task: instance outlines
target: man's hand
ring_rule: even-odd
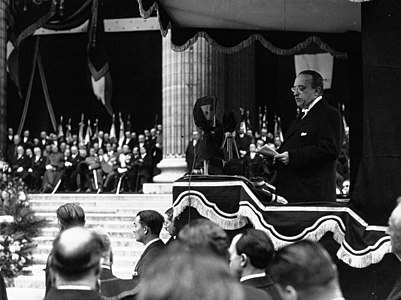
[[[279,154],[275,156],[274,157],[274,161],[279,161],[283,163],[284,165],[288,165],[289,163],[289,156],[288,151],[286,151],[284,152]]]

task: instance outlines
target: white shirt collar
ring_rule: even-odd
[[[264,272],[262,273],[253,274],[241,277],[240,282],[242,282],[249,279],[264,277],[266,276],[266,273]]]
[[[104,265],[104,264],[100,267],[106,269],[111,270],[111,267],[107,265]]]
[[[91,290],[91,287],[83,285],[60,285],[62,286],[58,286],[57,289],[62,290]]]
[[[308,108],[304,109],[302,109],[302,112],[306,113],[304,114],[306,115],[312,108],[316,103],[322,99],[322,96],[317,97],[311,104],[310,104]]]
[[[152,244],[159,240],[160,240],[160,238],[156,238],[148,242],[145,246],[144,251]]]

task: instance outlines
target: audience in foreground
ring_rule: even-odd
[[[285,247],[278,251],[272,264],[270,273],[277,286],[283,300],[344,300],[339,284],[338,273],[337,268],[327,251],[320,245],[311,241],[304,240]]]
[[[54,242],[53,253],[51,260],[51,268],[54,274],[54,288],[50,289],[46,295],[45,300],[61,300],[65,299],[72,300],[100,300],[102,299],[98,291],[98,283],[101,271],[100,262],[102,255],[102,241],[96,233],[82,227],[75,227],[61,232]]]

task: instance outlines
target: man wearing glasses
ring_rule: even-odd
[[[301,71],[296,78],[292,90],[297,106],[302,110],[297,119],[293,121],[284,138],[284,142],[278,150],[279,154],[274,157],[277,168],[277,176],[276,180],[277,194],[282,196],[290,202],[331,202],[336,201],[336,161],[341,150],[342,132],[342,126],[340,114],[337,110],[326,103],[322,97],[323,93],[323,77],[318,73],[311,70]]]

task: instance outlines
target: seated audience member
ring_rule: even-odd
[[[60,232],[73,227],[83,227],[86,221],[85,219],[85,215],[84,211],[81,206],[76,203],[67,203],[62,205],[57,209],[56,213],[58,221]],[[48,257],[45,272],[46,270],[46,294],[53,285],[53,281],[54,277],[50,269],[50,262],[52,254],[51,252]]]
[[[98,300],[102,299],[98,291],[99,287],[98,282],[101,272],[100,263],[102,255],[102,241],[98,235],[91,230],[79,227],[64,230],[55,240],[53,246],[51,262],[51,268],[54,274],[54,287],[46,295],[45,300],[59,300],[63,299],[76,300],[87,299]]]
[[[100,229],[96,229],[95,232],[100,238],[102,241],[102,260],[100,280],[100,292],[104,300],[133,300],[137,298],[135,296],[139,290],[138,286],[139,278],[131,279],[120,279],[113,275],[112,269],[113,259],[113,255],[110,236],[107,233]]]
[[[194,166],[195,158],[197,150],[196,145],[197,147],[199,136],[198,131],[193,131],[191,141],[188,143],[185,154],[185,158],[187,166],[187,170],[188,172],[192,172]]]
[[[44,157],[42,155],[42,151],[40,147],[36,146],[33,148],[34,156],[32,159],[31,167],[31,171],[27,170],[30,172],[32,180],[31,181],[31,187],[30,187],[33,192],[37,192],[41,189],[43,177],[45,172],[45,165],[46,161]]]
[[[64,155],[58,151],[57,145],[53,144],[51,147],[51,152],[47,158],[46,163],[45,169],[46,169],[44,176],[43,185],[43,192],[51,192],[56,186],[61,179],[63,174],[64,168]]]
[[[318,244],[308,240],[304,240],[282,248],[277,253],[270,269],[270,273],[277,286],[283,300],[344,300],[339,284],[337,268],[330,256],[324,248]]]
[[[148,154],[145,147],[139,147],[141,159],[140,157],[139,162],[139,169],[138,173],[139,179],[139,189],[142,190],[143,184],[151,182],[153,169],[152,157]]]
[[[139,153],[139,149],[135,146],[132,151],[132,154],[129,162],[130,166],[128,169],[127,179],[129,191],[132,192],[137,192],[139,189],[139,171],[141,164],[140,160],[141,158]]]
[[[12,168],[12,172],[13,176],[20,178],[28,185],[29,174],[28,169],[30,168],[31,164],[30,159],[25,155],[25,151],[22,145],[18,145],[16,149],[17,153],[17,155],[14,163],[11,168]]]
[[[164,244],[159,237],[161,230],[163,226],[164,219],[162,215],[156,211],[152,210],[145,210],[139,212],[136,216],[133,227],[133,231],[135,240],[145,245],[145,248],[142,254],[135,267],[133,275],[141,277],[143,275],[143,271],[151,265],[155,258],[159,256],[164,249]]]
[[[166,245],[168,245],[175,240],[176,234],[176,229],[174,225],[173,214],[173,208],[171,207],[165,211],[164,216],[164,227],[166,231],[170,234],[170,238],[167,242]]]
[[[269,299],[256,297],[250,298],[246,298],[241,286],[231,275],[225,262],[214,255],[199,249],[195,249],[187,250],[184,246],[177,243],[168,250],[166,254],[156,260],[154,264],[145,270],[143,279],[140,284],[140,291],[138,295],[138,300],[182,300],[186,299],[197,300],[246,300]]]
[[[14,135],[13,138],[13,142],[7,147],[6,154],[6,160],[10,166],[14,165],[16,163],[17,157],[17,150],[18,146],[22,146],[21,143],[19,135]]]
[[[22,145],[24,148],[25,149],[32,149],[33,147],[33,142],[30,137],[30,133],[29,130],[25,130],[23,133],[23,135],[21,141]]]
[[[84,188],[84,184],[86,181],[87,191],[86,189],[87,192],[91,191],[95,189],[99,189],[103,184],[102,170],[101,169],[100,160],[96,153],[95,149],[92,146],[89,150],[89,154],[90,155],[85,158],[84,162],[86,166],[81,174],[81,183],[80,187],[82,191]],[[91,179],[91,178],[93,178],[93,185]]]
[[[244,127],[240,127],[240,128],[237,135],[235,136],[235,140],[240,156],[240,158],[244,158],[247,154],[251,143],[252,143],[252,138],[245,133],[245,129]]]
[[[270,179],[271,172],[270,171],[266,165],[261,155],[257,153],[256,152],[256,148],[255,144],[250,144],[249,147],[249,152],[244,158],[246,165],[248,176],[248,178],[257,177],[262,177]]]
[[[266,272],[267,267],[270,265],[274,255],[274,245],[266,233],[260,230],[252,229],[248,229],[234,237],[229,248],[230,260],[230,268],[233,274],[240,279],[240,283],[264,290],[276,300],[280,300],[281,298],[276,287],[270,277]]]
[[[392,212],[389,218],[387,232],[390,236],[391,246],[391,252],[395,254],[400,261],[401,259],[401,196],[397,200],[397,206]],[[386,300],[401,300],[401,279],[398,279],[393,289],[390,293]]]
[[[79,155],[78,147],[74,145],[70,147],[70,150],[71,154],[65,162],[65,170],[63,178],[64,183],[64,187],[66,191],[74,191],[77,189],[77,185],[78,167],[79,163],[85,159],[85,158]]]

